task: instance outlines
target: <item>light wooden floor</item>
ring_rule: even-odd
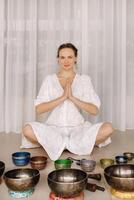
[[[94,192],[84,191],[85,200],[115,200],[118,198],[113,197],[109,191],[109,188],[107,184],[103,175],[103,170],[100,166],[99,162],[100,158],[105,157],[109,157],[114,158],[116,155],[121,154],[126,151],[129,151],[134,152],[134,130],[127,130],[125,133],[123,132],[116,131],[112,138],[112,143],[106,147],[101,148],[94,148],[92,155],[88,156],[78,156],[71,154],[68,152],[64,152],[61,157],[63,158],[67,158],[69,156],[80,159],[81,158],[94,159],[97,163],[96,169],[92,172],[95,173],[101,173],[102,175],[102,179],[100,182],[91,180],[90,182],[93,182],[106,188],[105,192],[98,191]],[[17,167],[12,163],[11,156],[12,152],[20,151],[19,147],[21,142],[20,135],[11,133],[12,134],[7,134],[1,133],[0,136],[0,160],[5,162],[6,166],[5,172],[6,171],[10,170]],[[24,200],[26,199],[39,200],[48,200],[50,190],[47,184],[47,174],[55,169],[53,161],[49,160],[48,161],[47,165],[44,170],[40,171],[41,176],[38,184],[35,189],[34,193],[28,198],[23,198]],[[0,186],[0,198],[1,200],[5,200],[14,199],[9,196],[7,188],[3,180]],[[45,155],[45,151],[41,148],[37,148],[35,149],[28,149],[32,156],[37,155]],[[74,169],[75,167],[80,168],[74,164],[73,164]],[[134,164],[134,160],[130,162]],[[30,168],[30,165],[26,166]],[[23,151],[22,148],[21,151]]]

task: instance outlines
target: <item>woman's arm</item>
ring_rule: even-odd
[[[80,100],[77,98],[72,96],[72,97],[69,98],[77,107],[93,115],[97,115],[99,111],[100,110],[96,107],[98,106],[93,105],[95,104],[85,102]]]
[[[42,103],[36,106],[36,114],[41,114],[49,111],[53,109],[63,102],[65,100],[64,96],[62,96],[54,100],[47,102]]]
[[[40,114],[47,112],[52,110],[63,102],[68,98],[68,91],[69,89],[67,84],[64,89],[64,92],[62,96],[60,97],[58,97],[58,98],[48,102],[44,102],[36,106],[36,113],[37,115]]]
[[[71,84],[72,83],[68,82],[68,92],[69,90],[68,98],[79,108],[93,115],[97,115],[99,111],[99,110],[96,105],[95,105],[91,103],[85,102],[77,98],[72,95]]]

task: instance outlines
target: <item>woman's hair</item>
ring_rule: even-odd
[[[71,43],[65,43],[61,45],[60,45],[57,52],[57,59],[59,56],[60,49],[61,50],[65,48],[69,48],[73,50],[75,57],[77,57],[77,53],[78,51],[76,47]]]

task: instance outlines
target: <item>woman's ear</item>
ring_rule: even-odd
[[[75,57],[75,62],[74,62],[76,65],[77,61],[77,57]]]

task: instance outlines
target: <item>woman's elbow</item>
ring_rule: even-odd
[[[40,108],[41,107],[37,106],[35,108],[36,115],[40,115],[42,113]]]
[[[94,115],[98,115],[99,114],[99,110],[97,106],[94,106],[93,110],[92,111],[93,116]]]

